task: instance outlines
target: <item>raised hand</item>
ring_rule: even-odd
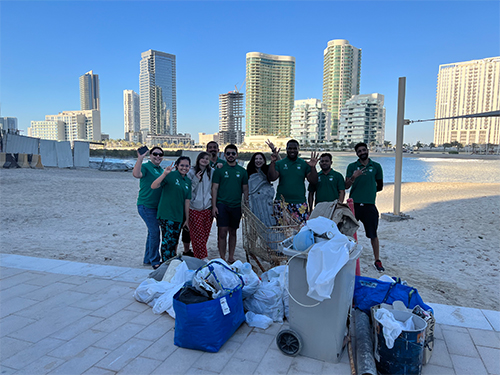
[[[279,151],[280,153],[281,148],[280,148],[276,150],[276,148],[275,147],[271,155],[271,162],[275,162],[279,160],[280,160]]]
[[[173,170],[175,169],[174,164],[174,162],[172,162],[170,166],[167,166],[164,170],[164,174],[167,175]]]
[[[202,179],[203,172],[201,169],[196,175],[201,182]]]
[[[306,163],[312,168],[314,168],[316,165],[319,159],[319,153],[315,152],[311,152],[311,156],[309,161]]]
[[[363,167],[365,168],[355,170],[353,173],[352,177],[356,178],[360,176],[361,175],[365,174],[366,167]]]
[[[276,149],[273,143],[268,139],[267,140],[265,143],[270,147],[272,153],[274,153]]]

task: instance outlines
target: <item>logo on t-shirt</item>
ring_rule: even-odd
[[[175,185],[180,186],[180,182],[177,178],[175,184]]]
[[[331,177],[330,176],[329,181],[333,181],[333,177]]]
[[[236,174],[237,179],[238,178],[240,177],[240,173],[238,171]]]
[[[371,167],[369,167],[368,170],[369,172],[373,172],[373,168]]]
[[[297,169],[301,169],[301,165],[297,165]]]
[[[288,169],[288,168],[287,164],[284,164],[284,169]]]
[[[225,175],[224,176],[225,178],[229,178],[229,176],[228,171],[225,171]]]

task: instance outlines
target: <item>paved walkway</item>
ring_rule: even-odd
[[[218,353],[207,353],[175,347],[173,343],[174,320],[167,315],[155,315],[147,305],[135,301],[132,295],[138,284],[146,278],[150,270],[88,264],[7,254],[0,254],[0,374],[7,374],[266,374],[350,374],[349,360],[346,351],[337,365],[300,356],[294,358],[283,355],[275,345],[275,336],[282,326],[274,323],[268,330],[252,329],[245,322]],[[500,374],[500,312],[429,303],[434,309],[437,322],[435,348],[430,363],[423,367],[422,375],[439,374],[462,375]]]

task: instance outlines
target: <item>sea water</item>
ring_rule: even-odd
[[[474,159],[421,157],[403,157],[402,178],[402,182],[466,182],[489,183],[500,183],[500,160],[496,159]],[[384,183],[394,183],[395,167],[395,157],[388,156],[378,157],[372,154],[371,159],[379,163],[382,167],[384,176]],[[332,154],[332,168],[345,176],[346,170],[348,165],[356,160],[355,156],[338,155]],[[135,163],[136,159],[120,159],[106,158],[106,162],[127,163],[131,168]],[[176,157],[165,157],[161,164],[162,168],[168,166],[178,158]],[[91,157],[90,161],[101,161],[101,158]],[[246,167],[246,160],[242,166]]]

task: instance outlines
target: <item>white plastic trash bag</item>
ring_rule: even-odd
[[[411,314],[405,322],[402,322],[395,319],[393,314],[388,310],[384,308],[379,308],[375,313],[375,318],[383,327],[383,333],[385,340],[386,345],[388,349],[392,349],[395,341],[402,331],[410,331],[415,330],[413,320]]]
[[[230,266],[236,272],[243,278],[244,284],[242,291],[242,298],[244,299],[254,294],[261,282],[258,275],[254,271],[249,263],[243,263],[239,259]]]
[[[269,282],[263,281],[259,286],[254,294],[242,301],[245,309],[246,310],[251,311],[257,314],[262,314],[267,316],[276,322],[283,322],[284,311],[283,298],[283,291],[278,278],[274,278]]]
[[[245,315],[246,321],[247,323],[250,327],[254,327],[262,329],[266,329],[273,323],[272,319],[265,315],[260,314],[256,314],[252,311],[248,311]]]
[[[311,229],[317,236],[323,236],[328,238],[332,238],[339,234],[341,234],[335,222],[325,217],[319,216],[306,222],[306,226],[301,229],[307,228]]]
[[[165,293],[168,288],[168,283],[164,282],[159,282],[154,279],[148,278],[141,283],[136,289],[134,293],[134,297],[137,301],[148,304],[155,299],[159,297],[164,293]]]
[[[337,274],[349,260],[349,254],[351,249],[357,245],[353,242],[349,241],[347,237],[339,233],[329,240],[316,243],[309,251],[306,267],[307,282],[309,287],[307,296],[321,302],[322,300],[330,298],[334,287],[334,281]]]
[[[188,269],[186,262],[183,262],[175,268],[175,273],[169,282],[160,282],[166,284],[166,289],[164,293],[157,299],[152,309],[154,314],[160,314],[166,312],[175,319],[175,313],[173,307],[173,297],[183,286],[187,282],[192,280],[194,275],[194,270]]]
[[[230,292],[227,291],[233,290],[237,287],[242,284],[242,281],[238,275],[231,271],[230,267],[223,259],[214,259],[201,269],[197,270],[193,278],[193,287],[203,293],[208,293],[209,297],[215,299],[223,296]]]

